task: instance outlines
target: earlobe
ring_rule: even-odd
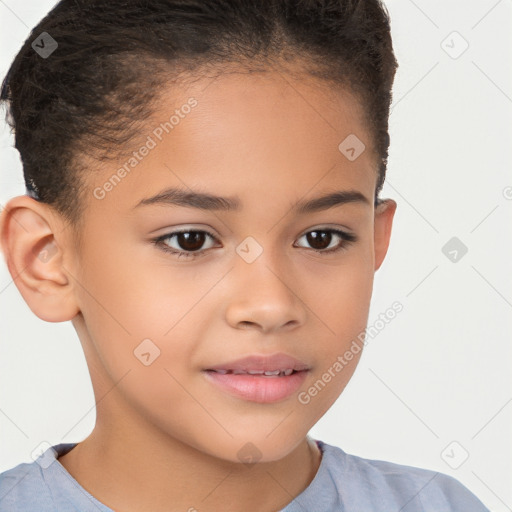
[[[79,312],[74,298],[72,285],[63,266],[63,256],[64,248],[56,239],[55,234],[60,226],[57,216],[48,205],[41,203],[27,196],[18,196],[9,201],[0,219],[0,237],[2,249],[7,266],[13,280],[28,306],[39,318],[51,322],[59,322],[69,320]]]
[[[379,269],[383,262],[387,252],[389,245],[395,211],[396,211],[397,203],[391,199],[387,199],[380,202],[375,209],[374,234],[375,266],[375,271]]]

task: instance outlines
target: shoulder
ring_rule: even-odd
[[[79,486],[65,470],[57,460],[58,456],[62,455],[74,447],[77,443],[63,443],[51,446],[48,442],[46,449],[31,463],[24,462],[0,474],[0,512],[61,512],[81,510],[83,512],[91,510],[92,506],[77,490]],[[95,512],[99,510],[110,510],[105,507],[95,507]]]
[[[443,473],[384,461],[368,459],[348,454],[339,448],[320,442],[326,458],[327,468],[336,485],[345,496],[346,501],[354,501],[353,506],[368,498],[368,508],[378,506],[380,510],[397,506],[403,512],[489,512],[482,502],[456,479]],[[350,505],[346,510],[351,510]]]
[[[44,481],[41,468],[37,462],[30,463],[22,463],[0,474],[0,512],[8,512],[53,511],[55,510],[49,490]]]

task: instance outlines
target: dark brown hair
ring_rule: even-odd
[[[61,0],[32,31],[14,60],[2,84],[0,100],[8,104],[7,119],[15,134],[15,145],[21,156],[27,193],[52,206],[72,223],[78,222],[82,212],[85,189],[82,173],[92,171],[91,166],[81,165],[84,155],[100,161],[117,156],[139,135],[152,111],[157,93],[169,82],[179,83],[180,77],[220,74],[233,64],[252,70],[262,70],[287,63],[299,63],[303,73],[349,89],[361,102],[379,164],[375,198],[376,202],[385,178],[389,143],[388,120],[393,80],[398,65],[393,52],[388,12],[379,0]],[[58,47],[47,57],[36,51],[33,45],[45,31],[56,42]],[[45,36],[47,50],[51,48],[51,39]]]

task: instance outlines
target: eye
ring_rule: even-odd
[[[215,236],[207,231],[188,228],[165,234],[151,241],[163,251],[179,256],[177,258],[195,258],[204,255],[206,251],[214,246],[214,242],[219,242]],[[311,247],[313,251],[321,254],[332,253],[346,249],[349,244],[356,241],[357,237],[353,234],[337,229],[329,228],[311,230],[300,237],[299,240],[304,238]],[[301,247],[308,248],[301,245],[293,245],[296,247]]]
[[[182,229],[184,230],[175,231],[161,236],[151,241],[165,251],[176,254],[180,257],[190,258],[199,256],[204,254],[206,250],[212,247],[212,242],[208,247],[204,247],[205,241],[217,241],[216,237],[204,230]]]
[[[335,252],[346,249],[349,244],[356,241],[357,237],[353,234],[338,229],[328,228],[323,229],[319,229],[311,230],[300,237],[299,240],[304,238],[314,251],[322,254]]]

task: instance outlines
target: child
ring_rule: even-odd
[[[38,317],[49,322],[72,321],[83,347],[95,393],[97,424],[85,441],[51,446],[34,462],[21,464],[0,475],[0,511],[316,511],[445,511],[480,512],[488,509],[468,490],[448,475],[387,462],[362,459],[307,435],[336,400],[349,381],[361,356],[374,276],[386,256],[396,203],[379,197],[385,176],[389,141],[388,118],[396,61],[392,48],[388,15],[378,0],[152,0],[62,0],[32,32],[6,75],[0,96],[7,104],[23,164],[27,195],[10,199],[1,218],[2,249],[10,272],[23,298]]]

